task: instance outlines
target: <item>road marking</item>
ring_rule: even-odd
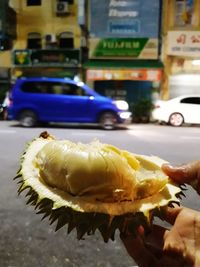
[[[12,134],[17,132],[14,130],[0,130],[0,134]]]

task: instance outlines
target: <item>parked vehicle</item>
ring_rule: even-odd
[[[3,120],[4,118],[4,108],[3,104],[0,104],[0,120]]]
[[[8,110],[9,100],[10,102],[9,98],[9,94],[7,91],[3,101],[0,105],[0,119],[5,120],[7,120],[8,115],[7,108]]]
[[[167,101],[162,101],[160,100],[155,103],[155,106],[152,112],[152,119],[157,121],[162,122],[168,123],[173,126],[180,126],[184,124],[184,123],[189,124],[200,124],[200,95],[183,95],[185,96],[180,96],[173,99],[171,99]]]
[[[37,78],[21,78],[17,80],[12,89],[10,95],[10,100],[8,108],[8,119],[13,120],[18,120],[21,126],[28,127],[36,126],[38,122],[55,122],[78,123],[98,123],[103,129],[114,129],[116,125],[128,122],[131,120],[131,114],[127,102],[123,101],[115,101],[109,98],[100,95],[82,82],[66,78],[43,78],[39,77]]]

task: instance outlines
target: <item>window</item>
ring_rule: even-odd
[[[27,0],[27,6],[40,6],[41,4],[41,0]]]
[[[60,34],[59,37],[59,47],[64,49],[65,48],[74,48],[74,40],[73,33],[71,32],[64,32]]]
[[[68,95],[72,95],[83,96],[85,95],[85,91],[80,87],[74,84],[64,83],[62,84],[63,88],[62,86],[63,92],[63,94]]]
[[[21,87],[21,89],[23,92],[30,93],[37,93],[41,94],[42,93],[49,93],[50,91],[49,92],[49,87],[47,82],[24,82]]]
[[[176,0],[175,3],[175,26],[185,26],[190,25],[192,24],[193,10],[194,0]]]
[[[187,97],[189,98],[185,98],[180,101],[181,103],[194,104],[200,104],[200,97]]]
[[[30,49],[41,49],[42,45],[41,41],[41,37],[40,33],[30,33],[28,34],[27,43],[27,48]]]
[[[21,90],[24,92],[28,93],[47,94],[67,95],[82,96],[86,95],[85,94],[85,91],[80,87],[74,84],[57,82],[45,82],[47,81],[42,82],[38,81],[39,82],[24,82],[22,85]]]
[[[73,4],[74,0],[58,0],[58,2],[67,2],[69,4]]]

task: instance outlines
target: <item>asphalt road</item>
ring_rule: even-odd
[[[179,164],[200,158],[199,146],[200,142],[200,127],[186,127],[178,128],[148,124],[144,125],[132,125],[127,130],[105,131],[86,127],[82,128],[76,127],[71,128],[64,126],[60,127],[54,126],[46,128],[38,128],[26,129],[18,127],[17,123],[0,121],[0,215],[0,267],[66,267],[132,267],[136,265],[133,261],[127,254],[121,243],[117,232],[115,241],[103,242],[101,236],[97,233],[93,236],[87,236],[85,240],[77,241],[75,231],[68,235],[65,227],[56,232],[54,224],[50,226],[47,219],[41,221],[41,215],[36,215],[33,208],[24,204],[26,203],[24,194],[18,196],[16,182],[12,180],[19,167],[21,155],[27,142],[38,136],[41,132],[45,130],[59,138],[65,138],[74,141],[89,142],[94,139],[99,139],[101,142],[110,143],[117,146],[122,149],[127,149],[132,152],[141,154],[152,155],[156,155],[174,164]],[[186,197],[181,201],[185,205],[196,209],[200,206],[198,197],[192,189],[188,188],[186,192]]]

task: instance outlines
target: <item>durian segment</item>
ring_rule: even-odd
[[[44,199],[51,199],[53,204],[52,208],[53,210],[65,207],[70,207],[73,211],[88,213],[103,213],[112,216],[141,212],[147,216],[151,210],[166,206],[171,202],[179,202],[176,196],[180,192],[180,188],[168,182],[168,177],[163,174],[157,162],[161,162],[154,157],[145,157],[138,155],[134,155],[125,151],[120,152],[114,148],[109,149],[109,146],[95,142],[86,146],[82,144],[78,144],[78,154],[76,151],[77,145],[68,141],[56,141],[52,138],[45,138],[41,137],[34,140],[29,146],[23,158],[21,173],[23,181],[22,190],[27,187],[31,187],[38,195],[37,203],[39,203]],[[69,171],[65,172],[70,167],[72,172],[71,181],[64,181]],[[76,162],[65,163],[69,158],[68,153],[64,154],[70,147],[70,157]],[[96,163],[99,159],[99,148],[104,158],[100,163]],[[89,157],[95,168],[87,166]],[[156,165],[154,170],[150,167],[147,168],[147,161],[150,166]],[[106,166],[105,170],[109,170],[108,173],[100,169]],[[76,156],[82,156],[77,162]],[[58,183],[54,184],[54,179],[58,179]],[[84,181],[90,173],[88,181]],[[92,183],[88,191],[87,186]],[[96,170],[98,175],[93,175]],[[48,169],[45,174],[41,173]],[[48,180],[44,179],[49,175]],[[147,175],[147,180],[143,175]],[[59,177],[63,175],[64,179]],[[100,185],[103,180],[103,186]],[[145,165],[143,159],[143,158],[145,158]],[[77,181],[73,181],[72,177]],[[56,153],[53,148],[56,148]],[[106,177],[101,176],[106,174]],[[97,190],[94,186],[97,185]]]
[[[132,200],[136,198],[136,192],[134,189],[137,185],[137,181],[134,176],[135,171],[128,163],[125,157],[121,156],[121,154],[112,149],[108,146],[102,144],[96,141],[89,144],[84,144],[80,143],[76,144],[68,141],[52,141],[45,145],[37,154],[35,160],[35,164],[36,168],[39,168],[39,175],[45,183],[52,187],[62,190],[74,196],[84,196],[103,201],[108,202],[126,200]],[[134,159],[137,165],[138,164],[138,160]]]

